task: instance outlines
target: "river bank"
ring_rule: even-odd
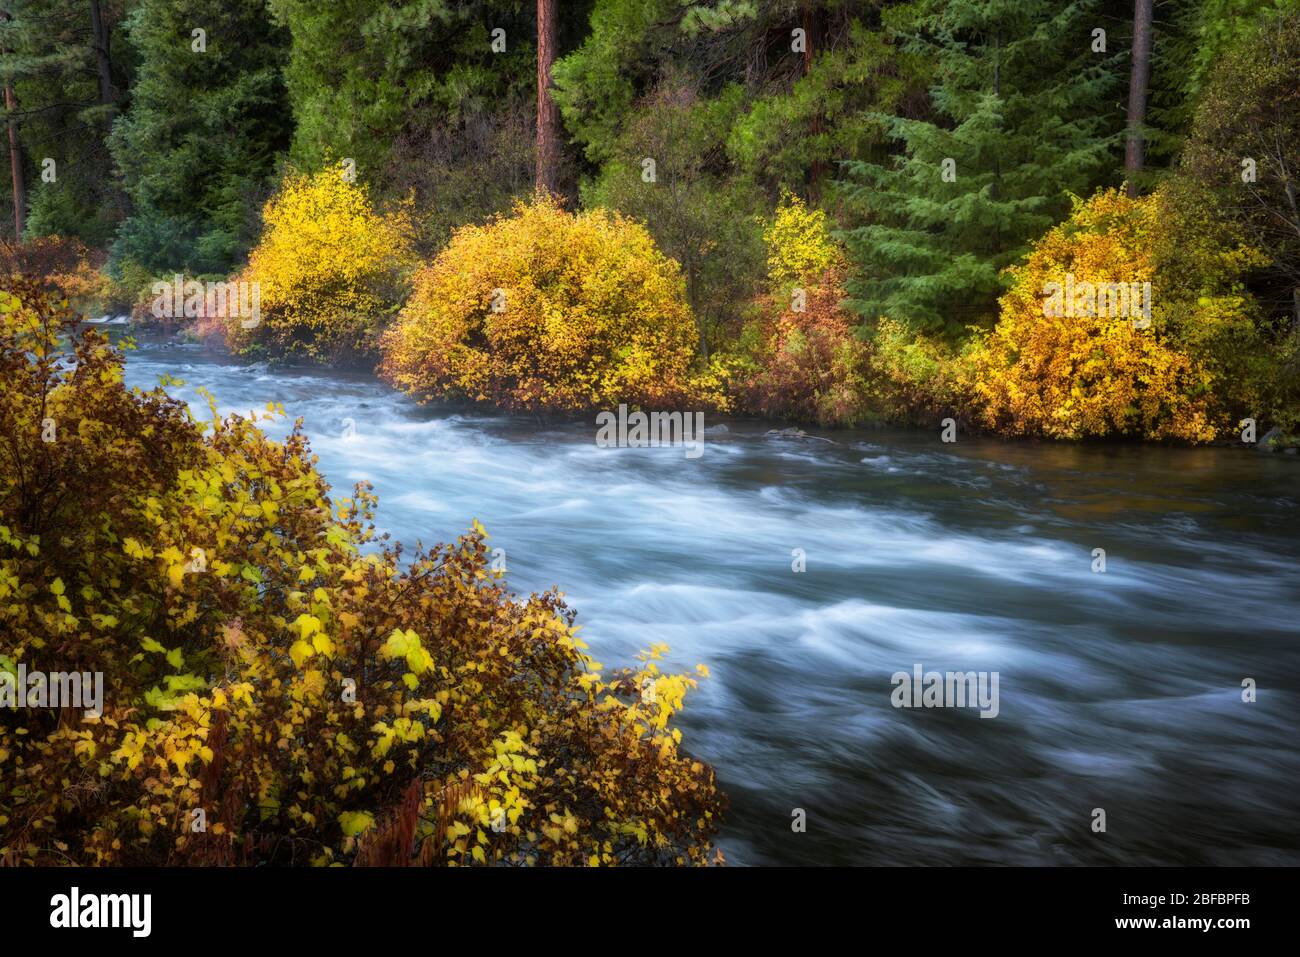
[[[1074,442],[1022,436],[1014,437],[999,436],[962,424],[961,433],[1014,444],[1075,444],[1087,446],[1145,446],[1174,448],[1205,447],[1294,455],[1300,454],[1300,436],[1288,436],[1275,426],[1262,433],[1252,429],[1249,442],[1244,427],[1240,439],[1225,438],[1195,446],[1180,442],[1159,442],[1119,437],[1085,439]],[[854,429],[818,426],[797,420],[759,418],[752,415],[708,414],[710,429],[716,433],[718,424],[737,421],[759,426],[773,439],[836,443],[838,436],[857,432],[906,431],[943,436],[948,420],[943,420],[932,429],[886,421],[868,422]],[[173,346],[199,348],[210,361],[238,364],[248,362],[232,354],[222,345],[202,338],[175,324],[154,325],[135,321],[128,315],[104,315],[84,323],[115,336],[128,335],[161,349]],[[347,365],[325,365],[271,363],[266,366],[291,373],[375,377],[370,362]],[[593,408],[584,412],[562,413],[553,411],[528,415],[512,414],[538,426],[564,426],[590,422],[602,409]],[[493,408],[488,404],[448,398],[429,405],[447,414],[510,416],[510,412]]]

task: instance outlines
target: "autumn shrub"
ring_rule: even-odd
[[[875,416],[883,420],[903,424],[931,424],[939,418],[951,415],[964,420],[968,418],[972,388],[969,355],[969,350],[956,348],[941,336],[918,332],[912,325],[882,316],[875,322],[870,335],[866,367],[868,402]]]
[[[784,298],[770,297],[765,303],[771,315],[762,325],[762,339],[754,355],[755,368],[740,383],[745,408],[764,416],[834,427],[852,427],[866,418],[865,343],[854,334],[855,318],[840,307],[845,297],[842,272],[829,271],[814,284],[800,290],[797,308]]]
[[[386,211],[376,207],[364,185],[348,181],[341,167],[328,167],[313,174],[291,173],[263,210],[264,230],[244,269],[234,280],[255,284],[260,296],[260,322],[250,322],[248,317],[231,317],[225,327],[230,346],[241,353],[315,362],[351,361],[373,357],[380,330],[392,317],[405,295],[405,281],[414,263],[411,220],[404,205]]]
[[[110,283],[101,269],[105,258],[103,254],[89,249],[80,239],[55,236],[44,236],[23,242],[0,241],[0,277],[27,276],[38,277],[50,293],[59,298],[67,299],[76,309],[87,310],[101,306]]]
[[[849,427],[860,423],[867,416],[865,371],[866,345],[855,333],[856,318],[843,309],[845,269],[843,252],[830,236],[825,214],[787,193],[764,231],[768,266],[767,291],[755,304],[759,318],[746,329],[738,346],[746,373],[733,377],[745,408],[760,415],[834,427]]]
[[[1074,439],[1112,435],[1197,442],[1214,439],[1231,417],[1214,396],[1225,385],[1208,350],[1193,342],[1211,320],[1221,324],[1238,320],[1223,311],[1240,310],[1244,302],[1179,292],[1169,251],[1176,246],[1180,226],[1162,192],[1134,200],[1115,190],[1103,190],[1087,201],[1076,200],[1072,216],[1039,239],[1022,264],[1011,269],[1012,287],[1000,300],[1001,312],[996,328],[979,343],[973,355],[977,418],[986,426],[1004,434]],[[1097,284],[1123,284],[1134,292],[1127,310],[1096,301]],[[1143,283],[1151,283],[1149,315],[1140,310]]]
[[[513,215],[461,228],[434,261],[415,275],[413,295],[383,339],[382,374],[401,389],[423,400],[445,397],[491,402],[506,408],[524,410],[580,410],[624,401],[653,407],[712,400],[692,377],[698,338],[678,265],[659,251],[644,226],[600,208],[572,214],[545,198],[517,206]]]
[[[104,692],[98,713],[40,696],[0,710],[0,862],[28,864],[597,864],[706,862],[721,803],[710,768],[685,753],[673,717],[696,678],[659,671],[660,647],[633,668],[604,673],[575,634],[572,615],[554,591],[516,601],[491,566],[480,526],[457,542],[410,556],[374,536],[370,490],[334,500],[298,427],[281,442],[266,437],[251,416],[200,421],[162,390],[125,389],[121,354],[96,332],[74,335],[75,315],[49,301],[33,283],[16,282],[0,298],[0,696],[14,693],[16,673],[102,672]]]

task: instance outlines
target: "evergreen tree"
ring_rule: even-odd
[[[13,106],[10,117],[22,155],[20,177],[27,187],[28,212],[23,233],[29,237],[53,234],[78,237],[98,246],[107,243],[123,210],[120,191],[113,182],[111,158],[104,142],[118,107],[119,89],[128,83],[125,46],[119,26],[124,3],[94,0],[7,0],[0,18],[0,68]]]
[[[1061,219],[1069,208],[1069,193],[1085,194],[1115,170],[1117,137],[1122,119],[1111,106],[1119,72],[1116,45],[1094,52],[1094,0],[1074,0],[1064,5],[1043,0],[921,0],[886,11],[885,24],[899,49],[934,65],[929,114],[917,118],[879,113],[875,117],[902,149],[889,162],[858,159],[847,163],[846,195],[865,221],[845,235],[861,273],[849,287],[855,308],[867,319],[887,316],[927,328],[953,332],[990,314],[1004,281],[999,272],[1022,254],[1030,240]]]
[[[287,148],[292,124],[281,72],[287,53],[288,34],[268,19],[264,0],[139,0],[126,21],[130,39],[140,58],[130,110],[116,122],[109,143],[134,209],[122,226],[114,247],[114,261],[130,260],[156,273],[180,268],[195,273],[225,273],[250,244],[255,236],[258,212],[281,153]]]
[[[431,125],[432,116],[451,124],[495,106],[501,99],[535,88],[535,8],[522,0],[477,0],[465,4],[448,0],[271,0],[271,11],[292,33],[292,52],[285,72],[297,125],[291,154],[295,162],[310,169],[329,156],[353,158],[361,176],[372,180],[385,163],[392,142],[414,126]]]

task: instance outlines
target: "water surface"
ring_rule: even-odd
[[[148,388],[165,372],[188,382],[170,390],[207,412],[194,387],[208,386],[225,412],[260,409],[273,400],[304,421],[325,475],[340,495],[369,480],[380,496],[379,527],[408,543],[450,540],[479,518],[505,553],[511,587],[520,593],[561,586],[598,661],[620,667],[653,642],[671,645],[668,665],[683,671],[704,662],[712,672],[683,712],[684,746],[715,766],[732,803],[720,841],[729,862],[748,864],[1300,864],[1300,642],[1300,464],[1295,457],[1234,450],[1017,443],[907,431],[827,432],[833,443],[769,438],[764,423],[711,418],[703,456],[687,459],[683,449],[598,449],[593,422],[546,426],[527,419],[423,409],[368,376],[236,365],[191,346],[153,344],[130,355],[127,380]],[[927,670],[999,673],[999,715],[985,720],[973,709],[895,709],[890,676],[918,664]],[[1242,702],[1242,679],[1258,683],[1258,701]],[[806,811],[807,832],[791,831],[793,809]],[[1106,833],[1091,831],[1096,807],[1106,810]],[[1106,571],[1093,572],[1095,548],[1106,549]],[[795,548],[806,555],[806,571],[792,571]]]

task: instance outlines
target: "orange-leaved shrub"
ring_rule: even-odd
[[[348,181],[338,167],[328,167],[312,174],[291,172],[263,210],[264,230],[243,271],[234,278],[259,294],[260,317],[229,316],[224,324],[227,341],[234,350],[247,354],[319,362],[354,361],[374,357],[379,333],[401,304],[414,258],[409,210],[404,204],[388,210],[377,208],[364,184]]]
[[[799,287],[797,302],[781,295],[767,296],[760,305],[769,315],[761,325],[761,338],[751,357],[756,367],[745,377],[737,377],[746,408],[760,415],[832,427],[853,427],[867,418],[866,345],[855,333],[856,319],[841,307],[845,296],[842,270],[831,269],[804,287]]]
[[[444,397],[484,401],[517,410],[579,410],[620,402],[660,407],[695,401],[717,401],[693,374],[698,331],[685,297],[684,282],[678,264],[661,253],[643,225],[601,208],[569,214],[550,198],[540,198],[484,225],[461,227],[434,261],[415,275],[413,295],[382,339],[382,374],[398,387],[422,400]]]
[[[867,384],[864,377],[867,346],[855,333],[856,318],[842,308],[846,265],[842,250],[830,235],[824,211],[809,208],[796,197],[786,195],[764,233],[768,254],[767,292],[756,304],[762,318],[745,330],[742,346],[747,373],[735,377],[746,408],[758,414],[827,426],[854,426],[866,417]]]
[[[452,544],[409,557],[373,536],[371,491],[333,499],[297,426],[279,442],[239,415],[203,423],[161,390],[128,390],[123,383],[123,356],[97,333],[75,334],[76,316],[49,301],[37,285],[19,280],[0,292],[0,703],[0,862],[26,864],[597,864],[706,862],[722,803],[710,768],[683,751],[673,717],[697,678],[659,671],[657,646],[634,668],[604,673],[575,634],[572,615],[554,591],[516,601],[491,565],[481,526]],[[90,700],[64,697],[73,672]]]
[[[1135,200],[1112,188],[1075,202],[1071,217],[1038,239],[1023,262],[1010,270],[1014,283],[1000,301],[1000,320],[973,351],[975,416],[985,426],[1006,435],[1037,435],[1061,439],[1114,436],[1198,442],[1213,439],[1217,432],[1211,396],[1216,380],[1208,364],[1186,347],[1179,330],[1190,318],[1179,314],[1187,305],[1162,302],[1165,285],[1160,268],[1160,236],[1176,226],[1165,218],[1166,207],[1159,193]],[[1142,310],[1145,283],[1150,283],[1150,310]]]
[[[38,278],[54,296],[68,300],[75,308],[86,309],[101,306],[112,283],[102,271],[105,255],[89,249],[80,239],[55,236],[44,236],[21,242],[0,239],[0,277],[30,276]]]

